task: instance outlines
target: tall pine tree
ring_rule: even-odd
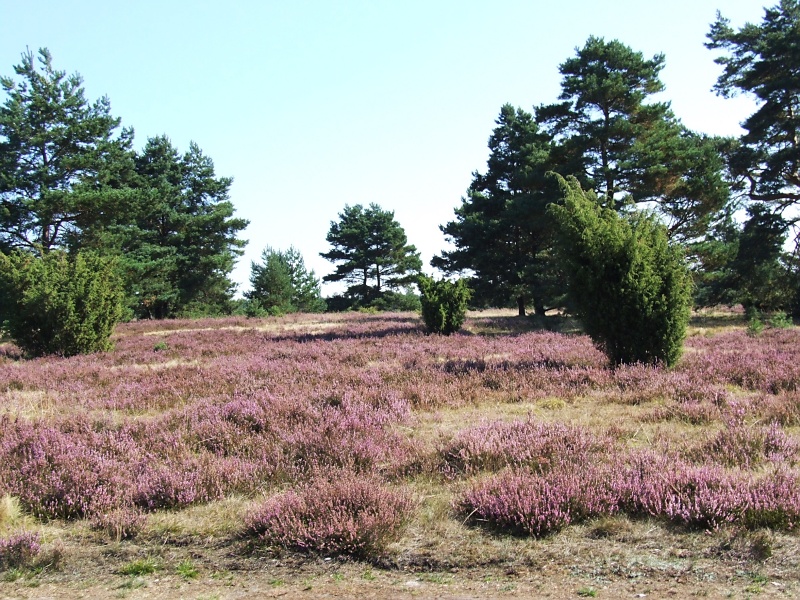
[[[121,119],[111,116],[109,99],[104,97],[91,104],[85,97],[81,77],[77,74],[69,75],[54,68],[50,51],[41,48],[37,59],[31,51],[23,53],[21,63],[13,68],[18,78],[2,77],[0,83],[8,98],[0,109],[0,250],[15,248],[40,251],[66,246],[80,237],[84,225],[102,215],[111,214],[130,197],[130,192],[110,184],[129,156],[133,135],[131,130],[118,131]]]
[[[393,291],[407,286],[415,282],[421,268],[421,260],[415,246],[409,244],[404,229],[394,218],[394,212],[385,210],[373,203],[366,208],[359,204],[352,206],[346,205],[337,222],[332,222],[326,239],[331,245],[331,250],[320,255],[336,264],[335,272],[325,276],[322,280],[334,282],[342,281],[350,284],[345,295],[363,305],[368,305],[381,299],[387,291]]]
[[[592,36],[576,54],[559,66],[562,77],[561,103],[537,107],[537,122],[558,142],[554,154],[555,170],[561,174],[575,176],[585,188],[592,189],[605,204],[618,210],[631,203],[651,203],[666,223],[672,236],[687,240],[702,236],[712,220],[727,203],[728,193],[720,151],[725,141],[694,133],[683,126],[673,113],[668,103],[653,101],[652,97],[665,88],[659,77],[664,65],[664,55],[658,54],[649,59],[616,40],[609,41]]]
[[[535,314],[544,314],[546,309],[559,305],[555,266],[552,257],[552,221],[545,209],[553,196],[553,190],[545,176],[551,167],[551,138],[539,129],[530,113],[507,104],[502,107],[488,145],[491,152],[485,173],[473,172],[473,180],[460,207],[455,209],[456,219],[440,228],[456,248],[432,259],[432,265],[447,272],[472,272],[470,286],[474,291],[474,303],[501,306],[514,301],[520,315],[525,315],[527,306],[532,304]]]

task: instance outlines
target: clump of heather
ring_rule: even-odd
[[[716,464],[690,464],[673,455],[649,453],[635,453],[629,456],[619,455],[598,464],[564,465],[545,473],[522,469],[509,469],[474,484],[455,501],[455,509],[474,523],[484,523],[509,532],[540,537],[587,519],[620,513],[662,519],[688,528],[712,530],[728,524],[736,524],[751,528],[765,527],[793,529],[800,518],[800,488],[796,475],[782,467],[760,476],[740,471],[729,471]]]
[[[691,528],[714,529],[724,524],[734,522],[742,507],[743,496],[741,486],[742,480],[717,466],[696,466],[658,456],[638,456],[633,464],[621,470],[614,483],[621,510],[632,515],[647,515],[668,520]]]
[[[648,402],[664,395],[663,377],[665,370],[659,365],[652,365],[636,363],[627,365],[621,365],[612,371],[613,385],[609,387],[609,391],[617,396],[617,400],[623,403],[636,405]]]
[[[515,533],[541,537],[558,531],[570,524],[578,523],[591,518],[616,513],[617,503],[612,491],[605,482],[606,475],[601,468],[587,467],[579,469],[564,468],[541,474],[526,470],[520,471],[508,470],[477,483],[467,490],[455,504],[455,509],[473,523],[480,522]]]
[[[388,545],[399,537],[414,505],[410,497],[405,493],[388,487],[375,477],[336,471],[303,487],[273,496],[252,512],[246,520],[247,533],[256,535],[267,545],[331,555],[348,555],[358,557],[375,557],[385,553]]]
[[[379,471],[394,475],[406,470],[416,457],[410,444],[393,426],[409,417],[408,404],[385,389],[381,395],[368,395],[366,403],[355,399],[349,391],[335,401],[317,402],[263,393],[240,394],[228,401],[203,400],[144,420],[127,420],[119,424],[78,415],[49,423],[0,417],[0,491],[18,496],[22,504],[36,516],[48,518],[88,518],[115,509],[138,507],[146,511],[181,508],[199,502],[213,501],[233,492],[251,492],[271,482],[304,479],[317,471],[334,466],[364,472]]]
[[[7,492],[19,498],[20,502],[35,515],[41,517],[72,518],[90,514],[95,506],[113,504],[116,489],[128,489],[127,477],[119,462],[104,454],[99,448],[85,443],[85,436],[97,437],[95,432],[67,432],[37,423],[33,425],[21,422],[12,423],[6,419],[2,422],[4,434],[0,446],[0,464],[4,465],[2,480]]]
[[[711,382],[703,379],[699,373],[670,371],[659,383],[665,403],[642,416],[643,421],[680,421],[696,425],[705,424],[721,420],[726,412],[736,408],[730,393],[723,384]]]
[[[792,530],[800,521],[800,483],[796,474],[779,467],[774,472],[750,485],[747,490],[748,494],[746,503],[741,518],[744,525],[749,528],[754,529],[765,527],[775,529]]]
[[[690,373],[670,371],[662,383],[666,397],[682,404],[707,404],[719,408],[724,408],[730,401],[730,392],[721,384],[708,381],[701,373],[694,372]]]
[[[788,392],[783,392],[777,395],[762,395],[756,398],[750,403],[750,407],[755,416],[769,422],[775,422],[785,427],[800,426],[800,392],[796,391],[790,391]]]
[[[25,532],[6,538],[0,538],[0,569],[7,568],[19,568],[29,565],[36,556],[40,553],[41,549],[40,537],[38,533],[33,533]]]
[[[473,474],[480,471],[495,471],[507,467],[525,467],[531,471],[544,472],[550,470],[554,465],[569,464],[578,464],[591,460],[592,455],[600,453],[612,444],[611,439],[599,437],[583,428],[559,423],[549,423],[537,421],[530,417],[526,420],[490,422],[462,431],[440,451],[443,461],[442,471],[447,474]]]
[[[792,440],[779,428],[800,424],[800,402],[796,385],[800,378],[800,330],[770,330],[755,339],[739,332],[687,339],[688,352],[673,371],[639,365],[608,369],[605,358],[586,336],[517,331],[512,335],[457,335],[440,339],[424,335],[418,316],[408,314],[380,315],[345,314],[258,319],[233,318],[129,323],[117,328],[114,351],[100,355],[15,361],[7,350],[0,350],[0,496],[18,497],[21,508],[42,518],[86,518],[113,537],[135,531],[137,519],[151,510],[176,509],[234,494],[253,494],[286,482],[299,487],[294,494],[305,493],[306,483],[333,468],[392,480],[413,471],[425,460],[433,460],[449,476],[471,476],[506,469],[532,477],[556,477],[568,467],[581,473],[587,463],[605,470],[608,487],[631,513],[671,518],[659,503],[673,488],[660,482],[673,471],[719,466],[722,479],[726,468],[759,466],[759,472],[793,466],[797,454]],[[620,444],[588,429],[529,421],[486,423],[459,433],[435,454],[418,450],[406,434],[417,410],[434,411],[474,404],[525,402],[554,397],[563,403],[592,397],[635,405],[657,400],[647,419],[700,423],[719,422],[734,409],[742,388],[753,392],[740,402],[748,422],[765,424],[723,432],[684,454],[673,453],[661,463],[648,458],[647,478],[637,478],[631,456],[621,454]],[[791,483],[775,483],[763,474],[730,475],[743,490],[772,485],[779,495],[775,515],[791,503]],[[479,319],[473,319],[466,328],[480,330]],[[750,518],[738,508],[734,521]],[[735,506],[756,506],[753,497]],[[791,517],[773,519],[786,527]]]
[[[169,509],[182,508],[198,502],[206,502],[222,498],[228,486],[217,462],[206,453],[197,457],[184,457],[174,462],[168,461],[143,469],[138,483],[132,491],[132,504],[146,510]]]
[[[640,453],[618,461],[613,468],[615,475],[608,479],[617,497],[620,510],[633,516],[644,515],[660,518],[691,528],[714,529],[726,524],[734,523],[749,527],[771,526],[789,529],[793,528],[800,513],[800,490],[796,477],[780,469],[759,477],[747,472],[727,470],[716,464],[695,465],[684,462],[679,457],[646,453]]]
[[[679,371],[694,374],[708,381],[735,385],[747,390],[760,391],[775,394],[785,391],[792,391],[800,389],[800,330],[794,329],[774,329],[754,338],[739,330],[707,338],[696,336],[687,340],[687,346],[693,350],[690,360],[684,360],[678,367]]]
[[[696,461],[715,462],[729,467],[752,468],[766,460],[774,462],[794,462],[797,454],[797,445],[781,428],[776,422],[766,427],[746,424],[741,420],[728,420],[725,427],[714,436],[696,448],[689,450],[688,455]]]

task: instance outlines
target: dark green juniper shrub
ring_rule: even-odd
[[[575,178],[564,179],[557,175],[561,187],[563,202],[550,205],[549,211],[557,223],[559,257],[567,277],[568,293],[575,313],[594,342],[606,353],[613,364],[637,363],[674,365],[680,356],[690,313],[692,286],[689,272],[679,248],[669,243],[666,228],[650,214],[639,212],[622,215],[600,204],[592,191],[584,192]]]
[[[418,283],[421,292],[420,296],[422,316],[428,331],[448,335],[460,329],[465,319],[468,302],[471,296],[471,292],[464,279],[460,279],[454,282],[443,280],[438,281],[426,276],[420,276]]]
[[[15,252],[7,255],[0,253],[0,325],[6,334],[29,356],[57,355],[70,356],[108,350],[111,346],[110,334],[122,315],[122,289],[113,261],[90,253],[81,253],[71,256],[61,251],[53,250],[38,256],[29,253]]]

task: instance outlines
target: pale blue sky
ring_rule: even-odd
[[[376,203],[392,211],[421,253],[427,271],[430,258],[446,246],[438,226],[452,219],[475,169],[483,171],[488,153],[486,143],[503,102],[526,108],[556,101],[560,85],[558,66],[592,35],[621,41],[648,57],[662,51],[666,57],[664,97],[687,126],[706,133],[735,135],[754,105],[747,99],[723,100],[710,91],[720,70],[702,44],[718,9],[737,26],[762,20],[763,10],[760,0],[672,0],[666,3],[631,0],[544,2],[531,0],[389,1],[194,1],[0,0],[0,74],[10,75],[25,49],[50,48],[56,68],[83,75],[88,99],[109,96],[113,114],[135,129],[138,148],[151,136],[167,134],[182,152],[193,139],[215,162],[217,174],[235,178],[230,194],[238,215],[252,221],[243,235],[250,242],[232,277],[246,290],[251,260],[257,260],[265,244],[284,249],[293,243],[320,277],[334,268],[318,254],[327,250],[326,232],[345,204]]]

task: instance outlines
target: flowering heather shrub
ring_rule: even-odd
[[[681,421],[695,425],[707,424],[719,419],[721,417],[721,413],[718,407],[700,402],[687,402],[683,403],[673,402],[662,406],[658,407],[641,417],[642,421],[648,422],[669,421]]]
[[[39,553],[41,549],[40,538],[39,533],[26,533],[14,535],[8,538],[0,538],[0,569],[11,568],[17,568],[27,566]]]
[[[496,527],[520,534],[526,534],[539,537],[553,533],[572,523],[577,523],[587,519],[616,512],[616,500],[608,486],[604,483],[605,475],[601,469],[589,468],[577,469],[563,468],[543,475],[526,471],[508,470],[472,486],[456,503],[455,510],[473,522],[487,522]]]
[[[752,474],[740,471],[730,472],[717,465],[690,465],[676,457],[649,453],[639,453],[626,460],[620,460],[613,468],[616,475],[610,478],[621,511],[631,515],[647,515],[666,518],[675,523],[694,528],[714,529],[726,523],[736,523],[749,527],[769,526],[790,529],[794,527],[800,514],[800,488],[796,477],[779,470],[757,478]]]
[[[546,473],[510,469],[473,485],[455,503],[456,510],[474,522],[486,522],[496,527],[518,533],[541,536],[557,531],[567,525],[587,519],[621,512],[633,516],[647,516],[664,519],[690,528],[713,529],[732,523],[752,528],[765,527],[793,529],[800,516],[800,486],[796,475],[782,468],[760,477],[748,473],[728,471],[718,465],[691,465],[674,456],[650,453],[638,453],[630,456],[618,455],[604,463],[563,466]]]
[[[384,390],[383,396],[373,398],[377,406],[353,400],[348,393],[335,407],[328,403],[314,404],[260,393],[221,404],[203,400],[194,406],[166,412],[146,421],[138,420],[116,425],[107,420],[94,421],[78,416],[48,425],[0,417],[3,426],[0,438],[0,490],[16,495],[31,512],[41,517],[74,518],[103,514],[115,508],[136,507],[146,510],[176,508],[217,499],[233,491],[248,492],[259,488],[263,482],[302,479],[321,469],[336,465],[364,472],[378,470],[398,474],[414,461],[415,455],[408,441],[391,427],[408,416],[408,405]]]
[[[137,506],[148,510],[182,508],[197,502],[204,502],[222,498],[226,487],[224,478],[216,473],[215,466],[208,457],[199,457],[195,459],[185,459],[174,463],[164,462],[148,469],[139,484],[133,491],[133,503]]]
[[[16,496],[35,516],[63,518],[80,517],[91,513],[94,506],[113,504],[111,489],[126,487],[126,475],[119,469],[120,464],[104,456],[96,449],[86,444],[80,435],[71,435],[54,428],[38,424],[12,423],[5,417],[2,421],[3,436],[0,448],[0,464],[5,472],[0,480],[6,487],[6,492]]]
[[[758,416],[767,421],[771,422],[775,422],[785,427],[797,426],[800,425],[800,392],[796,391],[783,392],[776,396],[762,395],[751,402],[751,408]]]
[[[800,482],[795,474],[780,468],[774,472],[749,486],[747,500],[741,518],[743,524],[752,529],[767,527],[774,529],[793,530],[800,520]]]
[[[484,470],[499,470],[507,466],[525,467],[533,471],[546,472],[556,465],[585,463],[592,460],[592,455],[599,453],[612,444],[611,439],[599,438],[584,428],[556,423],[543,423],[529,418],[524,421],[490,422],[463,431],[440,451],[444,461],[442,469],[445,473],[459,473],[472,474]]]
[[[417,316],[341,314],[261,319],[236,318],[128,323],[117,328],[113,353],[59,359],[50,357],[21,362],[0,353],[0,495],[13,495],[25,509],[43,518],[89,518],[99,527],[103,515],[118,514],[119,523],[151,510],[182,507],[236,493],[251,494],[287,481],[299,486],[332,468],[396,478],[430,463],[403,433],[418,412],[485,403],[530,402],[554,397],[567,406],[574,397],[607,398],[632,404],[655,400],[663,403],[661,418],[677,418],[691,422],[715,422],[732,411],[736,396],[748,420],[792,426],[800,423],[798,393],[791,386],[800,364],[800,337],[795,330],[769,330],[756,339],[734,331],[707,339],[697,335],[686,342],[689,350],[674,371],[636,365],[607,369],[606,360],[587,337],[544,332],[520,332],[492,337],[476,335],[425,336]],[[567,460],[575,470],[590,462],[607,471],[607,483],[622,502],[631,499],[632,459],[592,430],[524,422],[485,424],[462,432],[442,448],[439,458],[448,474],[470,474],[509,467],[548,477]],[[768,469],[791,467],[796,455],[792,441],[776,426],[770,439],[767,428],[754,428],[752,434],[764,435],[762,448],[749,461],[729,462]],[[700,468],[686,456],[673,455],[649,469],[653,486],[674,469]],[[775,514],[791,503],[790,483],[773,484],[780,495]],[[736,484],[751,490],[772,480],[766,476]],[[725,440],[718,441],[720,455],[710,460],[725,461]],[[629,510],[649,515],[641,502]],[[736,386],[754,391],[744,399]],[[152,350],[163,339],[167,351]]]
[[[760,464],[764,459],[774,462],[794,462],[797,454],[797,444],[785,434],[778,424],[774,423],[767,427],[748,426],[742,421],[729,420],[726,427],[697,448],[689,451],[689,456],[699,461],[714,462],[731,467],[752,468]]]
[[[389,543],[397,539],[413,508],[413,503],[407,494],[387,487],[378,478],[339,471],[328,475],[296,490],[274,496],[253,511],[247,519],[246,526],[247,531],[260,537],[266,544],[330,555],[344,554],[359,557],[374,557],[384,553]]]
[[[693,466],[659,457],[646,457],[632,467],[621,471],[622,476],[615,481],[616,491],[619,497],[621,510],[632,515],[649,515],[655,517],[664,517],[673,522],[690,527],[713,529],[735,520],[742,507],[743,499],[740,479],[715,466]]]
[[[707,338],[696,336],[687,340],[687,346],[693,350],[690,360],[684,360],[679,366],[680,371],[694,374],[711,382],[733,384],[748,390],[761,391],[776,394],[782,391],[792,391],[800,389],[800,329],[771,329],[760,336],[751,338],[743,331],[735,331]]]
[[[719,408],[727,405],[730,401],[730,393],[724,386],[717,383],[710,382],[704,377],[697,373],[682,373],[673,371],[668,374],[662,384],[666,392],[665,396],[679,403],[688,404],[695,404],[705,403]]]
[[[291,461],[301,472],[311,472],[330,467],[346,468],[358,472],[365,472],[381,470],[392,472],[401,470],[413,461],[413,452],[408,442],[386,426],[392,421],[386,411],[377,410],[366,404],[345,402],[339,407],[322,407],[312,426],[287,432],[285,439],[288,455]]]
[[[660,365],[654,365],[635,363],[621,366],[613,371],[613,382],[621,392],[632,390],[641,390],[652,385],[654,382],[658,382],[664,370]]]

